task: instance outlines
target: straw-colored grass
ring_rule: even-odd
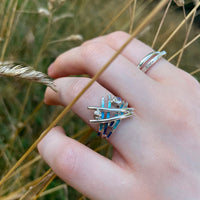
[[[0,77],[6,76],[7,77],[12,77],[20,79],[23,79],[32,82],[40,83],[45,85],[49,87],[55,91],[56,91],[55,85],[54,84],[52,80],[45,74],[41,72],[35,70],[31,67],[27,66],[24,66],[20,64],[16,64],[11,62],[1,62],[0,65]]]
[[[199,1],[145,0],[115,0],[107,1],[103,0],[91,1],[87,0],[83,1],[49,0],[42,1],[20,0],[1,0],[0,5],[0,89],[1,93],[0,102],[0,196],[0,200],[29,199],[67,199],[71,200],[78,199],[87,199],[61,181],[43,161],[35,148],[40,140],[45,136],[52,127],[58,124],[64,126],[67,134],[105,156],[111,157],[112,149],[107,142],[96,137],[95,133],[80,119],[69,110],[74,104],[123,50],[133,38],[137,37],[158,50],[165,49],[168,53],[167,59],[177,66],[186,70],[199,79],[200,58],[199,57],[200,37],[198,24],[195,24],[198,13],[197,10],[200,5]],[[116,53],[91,80],[88,84],[66,108],[43,105],[44,84],[55,89],[53,83],[46,75],[47,67],[60,53],[78,45],[88,39],[111,32],[117,30],[122,30],[130,33],[130,37]],[[21,64],[26,62],[28,66]],[[31,83],[33,81],[41,84]]]

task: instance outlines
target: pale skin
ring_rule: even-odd
[[[87,109],[88,106],[98,106],[102,96],[113,94],[120,97],[128,102],[130,107],[135,108],[135,115],[122,121],[108,141],[113,145],[114,150],[112,160],[107,159],[80,143],[66,136],[64,130],[60,127],[53,128],[38,145],[39,152],[56,174],[68,184],[75,188],[90,199],[99,200],[200,200],[200,86],[196,79],[171,64],[164,59],[160,60],[145,74],[136,67],[143,57],[153,50],[135,38],[109,67],[77,102],[71,109],[89,124],[89,119],[93,119],[93,112]],[[45,103],[51,105],[68,105],[90,80],[89,78],[73,77],[67,77],[70,75],[87,74],[92,78],[130,36],[125,32],[115,32],[110,34],[90,40],[83,44],[60,55],[50,67],[48,73],[55,81],[58,90],[57,94],[48,87],[45,94]],[[92,125],[93,129],[98,130],[98,125]]]

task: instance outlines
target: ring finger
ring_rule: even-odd
[[[137,115],[135,115],[130,118],[122,120],[116,130],[109,139],[109,141],[122,156],[126,161],[132,162],[133,158],[133,152],[135,157],[134,161],[135,160],[139,160],[141,155],[145,148],[140,145],[151,138],[151,141],[153,141],[152,137],[155,137],[148,131],[147,133],[143,120]],[[58,93],[56,93],[52,90],[48,88],[45,95],[45,103],[50,104],[57,104],[65,106],[71,102],[89,81],[89,78],[81,78],[70,77],[66,78],[60,78],[56,80],[56,84],[58,89]],[[78,101],[72,108],[72,110],[88,123],[89,123],[89,120],[93,118],[93,113],[86,108],[89,106],[99,106],[101,101],[101,97],[106,97],[110,92],[104,88],[96,82],[95,82]],[[97,131],[98,131],[99,125],[93,125],[89,124]],[[126,144],[126,146],[123,145]]]

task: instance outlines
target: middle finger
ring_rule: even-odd
[[[144,108],[146,111],[147,106],[151,107],[152,98],[154,91],[158,84],[157,82],[147,76],[143,72],[138,69],[127,59],[123,56],[119,55],[102,74],[97,81],[103,86],[117,96],[126,97],[125,100],[128,101],[131,107],[136,107],[142,111]],[[117,52],[107,45],[98,43],[90,43],[73,49],[63,54],[57,58],[50,68],[49,75],[54,78],[62,77],[68,75],[78,74],[82,74],[86,73],[90,75],[90,76],[94,76],[109,60],[109,59]],[[149,99],[149,103],[147,105],[145,102],[146,99]]]

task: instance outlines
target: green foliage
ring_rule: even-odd
[[[12,61],[29,65],[40,71],[47,73],[47,69],[51,62],[61,53],[74,47],[91,38],[96,37],[102,32],[107,25],[119,12],[128,1],[118,0],[113,0],[109,1],[103,0],[88,1],[90,0],[72,1],[68,0],[50,4],[52,0],[1,0],[0,5],[0,61]],[[33,143],[53,120],[62,109],[62,107],[41,105],[38,110],[35,110],[43,100],[45,87],[34,83],[34,84],[24,81],[1,77],[0,82],[0,174],[2,178],[7,172]],[[45,173],[48,167],[41,159],[15,175],[6,182],[0,190],[0,197],[8,195],[41,176]],[[156,44],[156,50],[165,41],[168,36],[178,25],[184,18],[182,11],[181,12],[173,5],[167,17]],[[199,67],[200,60],[199,55],[199,48],[200,42],[198,41],[186,50],[180,64],[181,67],[190,72]],[[84,129],[86,125],[79,117],[70,112],[60,123],[65,129],[67,134],[72,137],[77,133]],[[134,29],[141,21],[155,5],[158,1],[143,0],[139,0],[135,16]],[[145,42],[151,45],[163,14],[162,12],[138,37]],[[129,31],[131,14],[131,8],[126,10],[118,20],[111,26],[107,32],[111,32],[117,30]],[[51,200],[77,199],[82,196],[73,189],[68,187],[68,197],[66,197],[66,190],[62,189],[40,198]],[[169,57],[182,47],[187,30],[185,25],[169,44],[166,48]],[[89,137],[84,138],[81,136],[78,137],[83,143],[94,149],[107,143],[96,137],[96,133],[92,133]],[[66,38],[77,33],[83,37],[83,41],[68,41]],[[64,183],[60,179],[56,178],[46,189],[50,189]],[[104,155],[111,157],[112,151],[110,147],[99,151]],[[194,26],[191,32],[189,40],[199,33],[199,28]],[[36,149],[26,160],[23,164],[33,160],[38,154]],[[171,61],[176,64],[177,58]],[[195,77],[199,78],[198,73]]]

